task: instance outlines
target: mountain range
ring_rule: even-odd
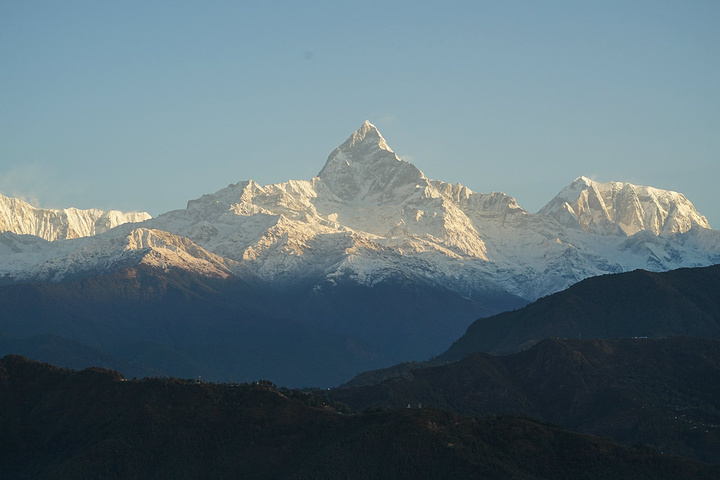
[[[467,295],[501,289],[529,301],[560,290],[587,276],[641,268],[658,270],[714,264],[720,259],[720,237],[682,194],[620,182],[598,183],[583,176],[572,182],[535,215],[523,210],[512,197],[501,193],[479,194],[460,184],[431,180],[413,165],[399,158],[372,124],[367,122],[331,154],[317,176],[310,180],[294,180],[264,187],[251,180],[233,184],[219,191],[189,202],[186,209],[169,212],[151,220],[146,213],[129,214],[73,209],[58,211],[36,209],[16,199],[0,198],[0,230],[54,240],[97,235],[93,238],[71,242],[66,248],[50,245],[19,246],[3,255],[0,271],[12,280],[58,281],[83,271],[113,270],[101,262],[127,251],[152,250],[166,263],[216,276],[228,274],[281,286],[306,277],[317,289],[328,288],[339,278],[349,278],[355,283],[369,285],[397,276],[426,280]],[[91,252],[98,255],[78,266],[77,252]],[[115,225],[144,220],[141,224],[106,232]],[[42,255],[26,255],[27,251],[42,250]],[[47,263],[53,263],[53,275],[48,273]]]
[[[421,360],[442,353],[475,319],[514,309],[596,275],[642,269],[658,271],[720,263],[720,235],[682,194],[617,182],[599,183],[580,176],[534,215],[505,193],[477,193],[464,186],[428,179],[418,168],[397,156],[374,126],[367,121],[331,154],[315,178],[262,186],[249,179],[188,202],[187,208],[157,216],[68,209],[60,211],[41,210],[5,196],[0,203],[0,271],[4,314],[0,328],[9,343],[37,339],[76,342],[114,358],[166,374],[202,374],[217,379],[270,377],[289,385],[333,385],[361,371],[411,359]]]
[[[20,235],[31,235],[50,241],[64,240],[91,236],[105,232],[121,224],[132,222],[139,222],[152,218],[147,212],[122,212],[113,210],[105,211],[94,209],[81,210],[76,208],[70,208],[58,210],[37,208],[20,199],[10,198],[0,194],[0,232],[10,232]]]

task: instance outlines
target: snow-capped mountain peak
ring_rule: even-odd
[[[95,209],[82,210],[77,208],[51,209],[37,208],[22,200],[15,198],[10,198],[0,194],[0,232],[11,232],[16,234],[37,236],[49,241],[61,240],[92,236],[109,230],[121,224],[139,222],[149,219],[150,215],[144,212],[131,212],[127,213],[114,210],[106,211]]]
[[[358,201],[369,200],[382,202],[412,193],[417,188],[426,188],[429,183],[424,174],[413,165],[399,158],[390,147],[374,125],[367,121],[341,145],[330,154],[323,168],[317,176],[329,190],[342,200],[354,200]]]
[[[378,148],[392,153],[393,151],[387,144],[384,138],[376,127],[375,125],[366,120],[361,127],[350,136],[338,149],[346,151],[359,148],[366,148],[376,145]]]
[[[564,225],[603,235],[633,235],[641,231],[649,231],[656,235],[669,235],[686,232],[694,227],[709,229],[710,226],[704,216],[700,215],[690,201],[681,193],[644,186],[639,186],[624,182],[611,182],[601,183],[582,176],[566,187],[552,200],[539,211],[540,214],[551,216]]]

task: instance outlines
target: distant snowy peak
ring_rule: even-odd
[[[341,145],[330,154],[325,165],[318,175],[326,187],[342,200],[362,202],[369,201],[382,203],[403,196],[411,195],[416,189],[423,189],[427,187],[428,181],[424,174],[413,165],[399,158],[387,144],[385,140],[374,125],[367,121]]]
[[[469,215],[473,215],[483,217],[495,217],[515,213],[528,214],[525,210],[519,206],[515,198],[501,192],[495,192],[488,194],[475,192],[459,183],[453,184],[435,180],[431,180],[431,184],[439,193],[443,197],[452,202]]]
[[[208,251],[186,238],[163,231],[145,228],[136,228],[132,225],[126,225],[100,235],[51,243],[32,237],[21,237],[13,238],[11,233],[0,234],[0,245],[15,240],[23,240],[22,244],[16,241],[10,251],[0,250],[4,255],[3,273],[9,273],[18,281],[31,282],[60,281],[111,272],[125,267],[143,264],[164,270],[179,269],[195,272],[208,277],[229,278],[236,263]],[[28,242],[32,238],[36,242]]]
[[[637,186],[629,183],[619,182],[598,183],[586,177],[579,177],[573,183],[566,187],[538,213],[550,216],[567,226],[578,227],[587,232],[605,235],[633,235],[641,231],[648,231],[661,236],[687,232],[694,227],[709,229],[710,226],[704,216],[700,215],[690,201],[680,193],[644,186]]]
[[[14,198],[10,198],[0,194],[0,232],[11,232],[17,234],[34,235],[49,241],[63,240],[91,236],[105,232],[121,224],[139,222],[149,219],[150,215],[144,212],[134,212],[126,213],[114,210],[106,211],[95,209],[82,210],[74,208],[70,208],[58,210],[37,208],[22,200]]]
[[[387,144],[384,138],[379,131],[373,124],[366,120],[361,127],[350,136],[337,150],[350,151],[354,151],[362,154],[366,154],[368,149],[378,149],[393,153],[393,151]],[[359,149],[366,149],[364,152]]]

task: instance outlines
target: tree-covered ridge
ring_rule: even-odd
[[[525,349],[547,337],[578,339],[617,338],[687,336],[720,339],[720,264],[702,268],[688,268],[659,273],[638,270],[630,272],[588,278],[565,290],[540,299],[520,309],[477,320],[469,326],[466,333],[437,359],[445,361],[457,360],[472,352],[481,351],[497,354],[511,353]]]
[[[11,355],[0,360],[0,460],[5,478],[290,478],[303,479],[366,478],[517,478],[521,479],[604,478],[718,478],[720,467],[704,465],[687,459],[619,446],[603,438],[584,436],[527,419],[510,417],[473,418],[422,408],[387,410],[354,413],[317,395],[278,388],[267,381],[241,385],[201,383],[197,381],[161,378],[125,381],[117,372],[95,368],[78,371],[61,369]]]
[[[504,414],[509,415],[526,415],[560,424],[572,430],[597,435],[605,435],[627,445],[652,445],[659,451],[683,455],[720,464],[720,341],[685,337],[664,339],[575,340],[547,339],[525,351],[505,356],[494,356],[478,351],[457,362],[440,365],[418,364],[416,368],[409,364],[394,372],[396,376],[373,383],[352,382],[345,387],[332,390],[328,396],[357,408],[384,407],[388,408],[420,403],[426,406],[468,415]],[[382,378],[382,371],[365,377]]]

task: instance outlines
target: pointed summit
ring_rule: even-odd
[[[413,165],[399,158],[387,144],[384,138],[372,123],[365,121],[361,127],[329,155],[325,165],[318,176],[333,193],[344,200],[360,200],[370,197],[377,197],[382,200],[392,197],[397,192],[402,194],[403,187],[414,189],[417,185],[426,186],[428,181],[424,174]]]
[[[328,169],[334,169],[333,165],[338,162],[342,163],[367,162],[382,159],[396,161],[400,160],[393,151],[387,144],[385,140],[378,130],[373,124],[366,120],[359,129],[354,132],[347,140],[330,154],[324,167],[318,175],[322,179]]]
[[[378,130],[373,124],[366,120],[361,127],[350,136],[338,149],[345,151],[364,148],[378,148],[387,152],[394,153],[392,149],[387,144],[385,140]]]

